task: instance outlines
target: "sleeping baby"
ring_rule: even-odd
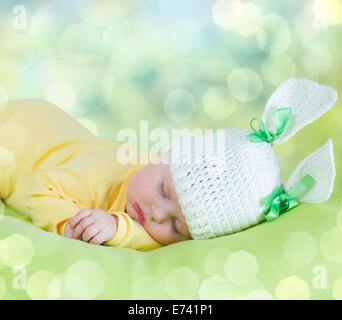
[[[193,239],[209,239],[241,231],[266,220],[271,221],[303,202],[319,203],[328,200],[333,190],[335,172],[332,139],[300,162],[284,186],[281,181],[279,163],[272,146],[283,143],[306,125],[318,118],[332,107],[336,100],[336,90],[305,79],[290,79],[280,85],[268,100],[262,118],[252,120],[250,124],[252,131],[239,129],[221,129],[202,135],[184,135],[174,142],[171,148],[160,155],[149,155],[150,162],[122,163],[118,156],[123,144],[104,140],[94,135],[61,109],[44,100],[20,100],[9,102],[0,111],[0,197],[8,205],[30,217],[35,225],[60,235],[94,244],[122,247],[145,251],[178,242]],[[137,149],[127,143],[126,150],[138,156]],[[253,125],[253,120],[260,122],[257,130]]]

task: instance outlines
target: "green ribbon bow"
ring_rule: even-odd
[[[250,141],[255,143],[262,142],[269,142],[272,146],[274,141],[281,135],[288,130],[292,122],[292,108],[279,108],[276,113],[275,124],[276,132],[272,133],[265,125],[265,124],[261,119],[253,118],[250,123],[250,127],[255,132],[246,136]],[[255,129],[252,124],[254,120],[259,120],[259,130]]]
[[[312,187],[315,182],[314,178],[311,175],[307,174],[288,191],[286,192],[282,186],[279,188],[274,190],[270,195],[265,198],[261,200],[261,204],[268,207],[264,214],[267,221],[272,221],[279,217],[279,215],[290,210],[298,205],[299,203],[296,199]]]

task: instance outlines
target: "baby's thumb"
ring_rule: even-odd
[[[72,238],[72,230],[69,224],[66,224],[64,231],[64,236],[68,238]]]

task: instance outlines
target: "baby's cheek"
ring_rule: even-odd
[[[156,223],[148,226],[148,230],[146,227],[146,230],[154,240],[163,245],[167,245],[180,241],[180,239],[176,238],[173,232],[170,232],[170,230],[167,225],[161,225]]]
[[[153,183],[150,178],[142,179],[141,180],[138,176],[135,180],[134,177],[133,177],[128,187],[127,194],[131,197],[129,198],[134,199],[140,202],[148,202],[148,199],[146,199],[147,195],[151,194]]]

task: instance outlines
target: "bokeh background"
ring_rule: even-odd
[[[280,83],[291,77],[307,78],[335,88],[340,92],[342,88],[342,0],[288,0],[284,1],[264,0],[247,1],[229,0],[186,0],[182,1],[160,0],[119,0],[17,1],[1,0],[0,8],[0,103],[19,98],[42,98],[57,104],[95,134],[105,139],[115,141],[119,130],[126,128],[135,129],[139,138],[140,120],[147,120],[149,129],[162,128],[169,130],[185,128],[214,129],[232,127],[248,129],[251,117],[260,117],[268,97]],[[274,148],[280,159],[284,182],[300,161],[323,144],[329,137],[333,137],[337,175],[335,192],[342,192],[341,166],[342,154],[342,104],[340,99],[334,108],[314,123],[305,128],[283,145]]]

